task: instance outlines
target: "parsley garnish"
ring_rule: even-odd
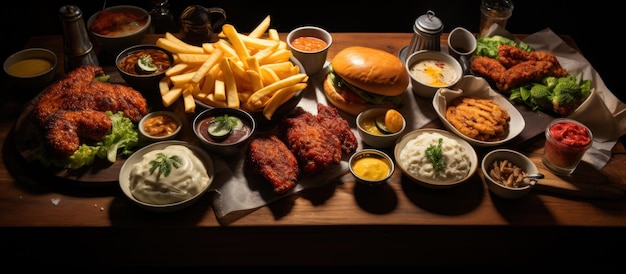
[[[150,161],[151,167],[149,171],[152,175],[157,168],[158,170],[157,177],[158,179],[162,173],[166,178],[170,174],[172,166],[176,169],[182,165],[182,160],[178,155],[174,155],[168,158],[168,155],[161,153],[157,153],[157,159]]]
[[[443,139],[439,137],[438,144],[437,146],[436,146],[432,144],[427,148],[425,152],[427,157],[432,163],[435,170],[435,171],[439,171],[445,169],[445,162],[443,157],[442,146]]]
[[[215,133],[221,130],[230,131],[237,126],[238,122],[238,118],[230,116],[228,114],[224,114],[226,115],[215,117],[212,121],[212,123],[218,123],[217,127],[211,132]]]

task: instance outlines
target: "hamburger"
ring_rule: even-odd
[[[358,46],[352,46],[344,49],[337,53],[331,61],[328,74],[323,85],[324,92],[329,102],[339,109],[350,114],[355,115],[366,109],[377,107],[382,108],[396,108],[402,106],[405,91],[409,83],[409,77],[404,65],[399,58],[387,52],[376,49]]]

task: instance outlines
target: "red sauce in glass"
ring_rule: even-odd
[[[324,41],[318,38],[312,37],[301,37],[294,39],[291,43],[292,46],[297,49],[303,51],[309,52],[313,52],[322,50],[327,47],[327,43]]]
[[[564,122],[556,124],[550,128],[550,134],[557,140],[566,145],[573,146],[584,146],[588,145],[591,139],[586,128],[576,124]]]

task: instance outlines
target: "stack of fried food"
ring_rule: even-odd
[[[486,141],[490,142],[503,140],[508,135],[510,116],[508,112],[491,99],[486,99],[475,97],[462,96],[454,99],[448,104],[445,115],[446,119],[460,132],[466,136],[481,141]]]
[[[550,52],[534,51],[528,52],[520,49],[514,46],[502,44],[498,46],[498,54],[496,59],[485,56],[473,56],[470,65],[473,72],[489,79],[493,81],[498,89],[502,92],[507,92],[512,89],[527,83],[539,81],[547,76],[564,77],[569,73],[562,67],[554,54]]]
[[[336,108],[318,103],[317,108],[317,116],[299,107],[288,117],[280,121],[278,134],[269,133],[257,136],[251,142],[249,146],[249,159],[255,170],[265,177],[272,185],[274,193],[282,194],[295,187],[302,170],[310,175],[322,172],[328,167],[334,164],[339,164],[344,154],[348,155],[356,151],[358,142],[347,121],[340,116]]]
[[[307,86],[308,76],[289,60],[292,54],[285,42],[280,40],[276,29],[270,29],[270,18],[268,15],[249,35],[240,34],[231,23],[223,25],[219,41],[212,43],[205,43],[200,46],[189,45],[169,32],[157,40],[156,45],[173,53],[175,65],[169,69],[159,85],[164,106],[169,106],[182,95],[186,112],[195,112],[195,100],[214,107],[225,107],[242,109],[251,112],[261,112],[269,121],[277,108]]]

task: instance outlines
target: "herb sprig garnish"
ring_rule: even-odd
[[[173,165],[174,168],[179,168],[182,164],[182,159],[178,155],[174,155],[169,157],[164,153],[157,153],[156,159],[150,161],[151,166],[150,171],[151,176],[158,168],[157,179],[162,175],[165,177],[169,176]]]
[[[427,157],[431,162],[435,171],[440,171],[445,169],[446,165],[443,157],[442,146],[443,139],[439,137],[438,142],[436,146],[432,144],[431,143],[425,152]]]
[[[225,115],[216,117],[212,120],[212,123],[218,123],[216,128],[212,131],[215,133],[221,130],[223,130],[230,131],[237,126],[238,122],[238,118],[230,116],[226,114]]]

